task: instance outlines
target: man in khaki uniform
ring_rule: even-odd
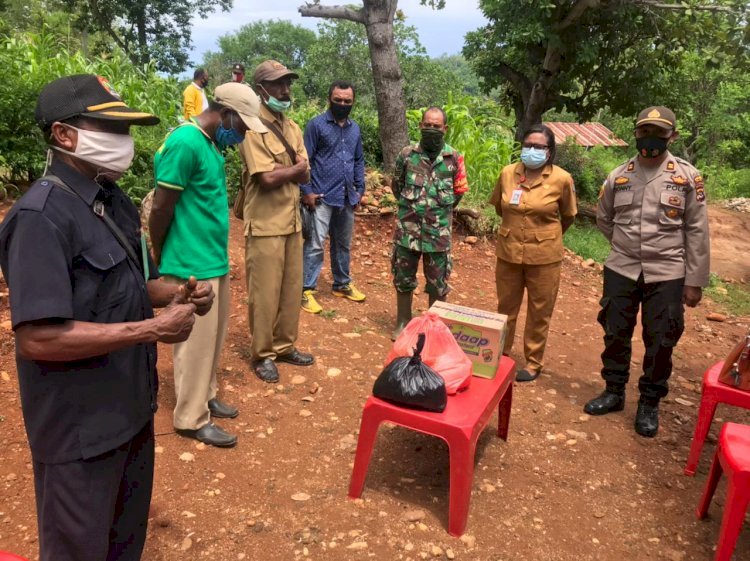
[[[667,146],[677,138],[674,112],[664,107],[650,107],[640,113],[636,122],[635,135],[638,155],[613,171],[602,185],[597,213],[597,225],[613,246],[604,268],[604,288],[598,320],[605,330],[602,375],[607,387],[601,395],[585,404],[585,413],[599,415],[624,409],[624,393],[629,377],[631,342],[639,306],[641,306],[644,344],[643,373],[639,381],[640,398],[635,421],[636,433],[652,438],[658,431],[658,403],[668,392],[667,381],[672,371],[672,353],[684,329],[684,305],[695,307],[701,299],[703,287],[708,285],[710,252],[704,183],[700,173],[687,161],[674,157]]]
[[[547,127],[538,124],[526,131],[522,140],[521,161],[504,167],[489,201],[503,220],[498,230],[496,253],[496,283],[498,298],[498,312],[508,316],[507,331],[503,353],[509,354],[513,345],[518,315],[525,290],[527,294],[526,323],[523,336],[525,365],[516,373],[516,382],[529,382],[537,378],[543,367],[543,359],[551,319],[558,294],[563,253],[563,234],[573,224],[577,209],[574,181],[569,173],[553,164],[556,152],[554,133]]]
[[[249,329],[252,334],[251,352],[252,368],[261,380],[271,383],[279,382],[279,374],[274,361],[303,366],[314,364],[314,356],[299,351],[294,347],[298,334],[299,300],[302,289],[302,246],[299,184],[310,182],[308,160],[300,127],[283,114],[291,105],[290,89],[292,80],[299,77],[277,61],[269,60],[257,66],[254,75],[254,84],[263,101],[259,117],[269,131],[265,133],[248,132],[240,151],[246,171],[244,186],[246,193],[244,210],[246,249],[245,259],[248,294]]]

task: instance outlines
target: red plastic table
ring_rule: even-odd
[[[445,410],[441,414],[400,407],[371,396],[364,406],[353,471],[348,494],[352,498],[358,498],[362,492],[379,425],[384,422],[390,422],[426,434],[439,437],[448,444],[450,457],[450,482],[448,532],[454,536],[462,535],[466,526],[472,487],[476,444],[480,434],[488,424],[495,409],[499,410],[498,436],[507,441],[512,399],[512,390],[516,363],[508,357],[503,356],[494,379],[474,377],[468,389],[448,398]]]

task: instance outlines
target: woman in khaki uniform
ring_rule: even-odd
[[[496,277],[498,300],[498,312],[508,316],[508,329],[503,353],[508,354],[513,346],[517,315],[526,289],[528,304],[524,338],[525,367],[517,371],[516,380],[520,382],[532,381],[537,378],[543,367],[542,361],[551,317],[558,292],[563,251],[562,235],[574,221],[577,210],[574,183],[570,174],[553,164],[555,153],[555,141],[553,132],[544,125],[537,125],[527,130],[522,141],[521,162],[508,165],[502,170],[490,200],[503,221],[498,230]]]

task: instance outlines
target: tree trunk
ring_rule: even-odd
[[[359,8],[344,6],[325,6],[317,4],[301,6],[298,10],[303,17],[319,17],[350,20],[363,24],[366,29],[369,51],[371,60],[379,124],[379,134],[383,155],[384,168],[389,173],[393,171],[395,160],[401,149],[409,143],[403,87],[403,80],[394,39],[393,24],[398,0],[363,0],[363,6]]]
[[[390,173],[394,168],[396,158],[399,153],[409,142],[403,86],[403,79],[394,39],[393,24],[397,0],[365,0],[365,21],[372,67],[379,123],[379,136],[383,153],[384,169]]]

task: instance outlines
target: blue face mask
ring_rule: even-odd
[[[233,125],[233,116],[230,114],[230,128],[228,129],[224,128],[223,122],[220,124],[215,133],[215,141],[220,150],[224,150],[228,147],[241,143],[244,139],[244,136],[235,129]]]
[[[520,157],[523,164],[530,169],[537,169],[543,166],[547,162],[548,158],[547,150],[530,147],[523,147],[521,151],[521,155]]]

